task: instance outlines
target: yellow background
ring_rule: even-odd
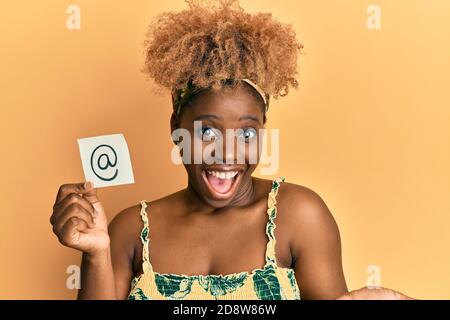
[[[345,274],[350,290],[366,285],[368,265],[378,265],[381,269],[381,284],[418,298],[450,299],[450,257],[449,252],[450,192],[450,86],[450,0],[345,0],[339,1],[315,0],[242,1],[242,6],[249,11],[271,12],[281,21],[293,24],[306,50],[300,58],[301,89],[278,101],[273,101],[269,116],[270,127],[281,129],[281,161],[279,174],[286,176],[288,181],[308,186],[322,196],[337,220],[341,232]],[[84,181],[76,138],[123,132],[129,144],[136,184],[102,189],[98,192],[110,217],[143,199],[154,199],[184,187],[186,179],[183,169],[170,162],[171,141],[169,133],[170,95],[153,93],[152,85],[140,71],[144,59],[142,43],[148,23],[155,14],[167,10],[178,10],[186,7],[182,0],[86,1],[49,1],[2,0],[0,4],[0,104],[1,164],[2,174],[0,196],[0,298],[51,299],[75,298],[76,292],[66,288],[67,267],[80,262],[80,254],[59,244],[51,229],[49,218],[58,187],[61,183]],[[81,30],[70,31],[66,27],[66,7],[73,3],[81,7]],[[382,30],[367,30],[367,7],[372,3],[382,8]]]

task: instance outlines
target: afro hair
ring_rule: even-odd
[[[190,7],[180,12],[164,12],[155,17],[148,29],[144,43],[146,60],[143,71],[159,85],[172,90],[183,89],[190,81],[199,88],[220,87],[224,79],[249,79],[256,83],[266,94],[275,98],[288,95],[289,87],[298,88],[297,73],[297,59],[304,46],[296,39],[295,32],[291,25],[281,23],[274,19],[271,13],[248,14],[240,7],[239,0],[185,0]]]

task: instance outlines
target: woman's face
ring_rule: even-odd
[[[172,129],[181,128],[189,131],[191,139],[190,164],[184,164],[188,174],[189,185],[205,202],[214,207],[219,208],[233,204],[251,192],[252,183],[251,176],[259,161],[263,133],[259,130],[264,128],[264,112],[261,104],[248,90],[238,86],[234,88],[225,88],[221,90],[212,90],[201,92],[195,99],[192,104],[184,109],[178,120],[172,119]]]

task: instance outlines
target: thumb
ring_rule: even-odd
[[[107,232],[107,227],[108,225],[105,210],[97,195],[97,188],[94,188],[93,183],[89,181],[88,180],[85,184],[85,191],[83,194],[83,198],[84,198],[90,202],[93,206],[95,211],[94,220],[95,224],[102,229]]]
[[[87,181],[84,183],[84,187],[83,198],[84,198],[93,204],[100,201],[97,195],[97,188],[94,188],[94,186],[92,182],[91,181]]]

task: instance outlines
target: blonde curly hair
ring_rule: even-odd
[[[224,79],[252,79],[267,95],[276,98],[289,94],[289,87],[298,88],[297,73],[297,59],[304,46],[296,39],[295,32],[291,25],[280,23],[273,18],[271,13],[248,14],[240,7],[239,0],[185,0],[190,7],[180,12],[164,12],[158,15],[150,25],[144,43],[146,60],[143,71],[159,85],[173,91],[185,89],[190,83],[199,88],[220,88]]]

